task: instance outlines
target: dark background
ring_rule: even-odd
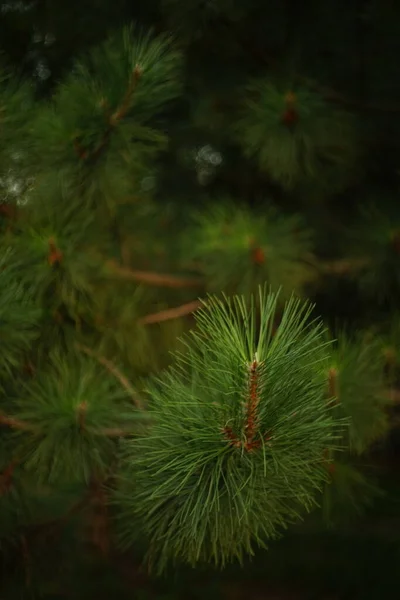
[[[345,224],[352,228],[358,207],[369,198],[382,198],[382,204],[398,212],[400,121],[400,2],[385,0],[323,0],[236,0],[205,1],[153,0],[133,2],[129,0],[41,0],[0,3],[0,46],[5,64],[32,81],[38,100],[50,97],[55,85],[67,74],[75,58],[106,38],[110,32],[133,21],[158,31],[172,30],[186,54],[185,93],[167,122],[172,148],[159,165],[162,175],[164,196],[173,196],[187,211],[201,201],[205,190],[195,176],[193,167],[181,159],[183,149],[210,145],[223,155],[222,164],[207,183],[207,195],[227,192],[253,205],[272,192],[286,208],[303,212],[319,233],[318,243],[320,256],[335,257],[340,247],[338,230]],[[205,571],[178,571],[156,582],[135,571],[136,556],[119,557],[111,565],[91,564],[90,559],[72,567],[67,544],[58,557],[60,589],[46,594],[46,598],[61,598],[63,586],[77,598],[204,598],[319,598],[395,598],[399,596],[400,534],[399,440],[395,429],[390,439],[376,448],[370,460],[386,494],[365,516],[343,531],[321,531],[309,521],[287,535],[266,553],[260,553],[240,571],[236,566],[221,574]],[[331,102],[355,112],[366,149],[362,173],[342,192],[315,199],[308,194],[284,194],[261,174],[224,135],[225,119],[229,119],[232,100],[249,77],[267,73],[314,79]],[[316,295],[319,311],[330,324],[366,325],[384,319],[391,307],[365,302],[352,282],[332,280]],[[42,575],[53,568],[55,558],[47,558],[44,543]],[[4,576],[11,569],[12,557],[4,569]]]

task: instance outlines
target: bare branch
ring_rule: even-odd
[[[4,414],[0,414],[0,425],[4,425],[9,427],[13,429],[28,431],[33,431],[37,428],[31,424],[16,418],[8,416]]]
[[[200,300],[196,300],[174,308],[168,309],[152,314],[146,316],[138,320],[138,324],[144,325],[158,323],[179,318],[185,316],[194,312],[202,306],[202,302]]]
[[[95,359],[107,369],[121,384],[128,392],[132,398],[134,403],[139,410],[144,410],[143,402],[134,389],[130,382],[111,361],[104,357],[99,355],[95,352],[89,348],[81,344],[77,343],[76,346],[79,350],[83,352],[89,356]]]
[[[204,280],[201,278],[189,278],[151,272],[130,269],[119,265],[114,261],[108,261],[106,265],[112,274],[123,279],[140,282],[155,286],[174,288],[200,287],[204,285]]]
[[[8,428],[24,431],[34,432],[39,430],[39,427],[34,425],[30,423],[4,414],[0,414],[0,425],[4,425],[10,427]],[[132,431],[126,429],[120,428],[106,428],[99,431],[99,434],[108,437],[116,438],[117,437],[126,437],[132,434]]]

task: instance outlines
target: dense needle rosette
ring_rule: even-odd
[[[247,305],[243,297],[210,299],[197,315],[197,327],[186,341],[186,352],[176,355],[175,364],[149,386],[153,427],[146,435],[126,443],[126,478],[119,491],[121,539],[128,544],[135,534],[131,528],[135,514],[150,540],[149,563],[162,570],[171,558],[193,563],[211,558],[218,566],[252,552],[254,545],[263,545],[315,504],[315,496],[327,478],[323,464],[326,453],[337,445],[339,424],[333,413],[327,377],[327,345],[322,323],[311,319],[312,306],[293,298],[280,310],[277,295],[260,290],[259,298]]]

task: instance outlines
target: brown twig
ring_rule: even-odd
[[[204,279],[199,277],[183,277],[171,275],[138,270],[133,270],[120,265],[115,261],[111,260],[106,262],[106,266],[112,274],[123,279],[145,283],[149,285],[172,288],[198,288],[204,286]],[[367,265],[369,260],[365,258],[356,258],[354,259],[342,259],[324,262],[312,261],[309,263],[322,273],[340,275],[358,271]]]
[[[28,431],[33,431],[36,429],[34,425],[13,417],[4,414],[0,414],[0,425],[4,425],[9,427],[13,429]]]
[[[338,399],[338,372],[336,368],[333,367],[329,369],[328,376],[328,388],[329,398],[330,400],[334,399],[337,403]]]
[[[39,426],[36,426],[30,423],[4,414],[0,414],[0,425],[4,425],[12,429],[23,431],[32,432],[36,432],[40,430]],[[118,437],[126,437],[132,434],[132,431],[130,430],[114,427],[116,428],[104,428],[98,431],[98,434],[107,437],[115,438]]]
[[[256,356],[249,366],[249,383],[248,396],[245,408],[244,435],[244,439],[240,439],[233,431],[232,428],[227,426],[223,428],[223,433],[225,438],[233,448],[240,448],[249,453],[259,449],[262,445],[262,440],[259,435],[259,430],[258,407],[260,399],[259,392],[259,369],[260,363]],[[269,432],[262,436],[267,444],[271,438],[270,432]]]
[[[104,428],[101,430],[101,434],[106,437],[111,438],[119,438],[128,437],[133,434],[131,429],[125,429],[116,427],[114,428]]]
[[[246,413],[245,434],[246,438],[245,445],[245,450],[250,452],[259,447],[261,444],[260,440],[255,440],[259,425],[258,420],[258,406],[260,398],[259,393],[259,378],[258,369],[260,365],[256,357],[255,357],[249,368],[249,384],[248,397],[246,407]]]
[[[77,349],[83,352],[96,360],[106,368],[121,384],[128,392],[136,406],[140,410],[144,410],[144,407],[142,401],[125,375],[123,375],[115,365],[111,361],[104,357],[99,355],[88,347],[78,343],[76,343]]]
[[[144,325],[158,323],[180,318],[196,311],[202,306],[202,302],[199,299],[194,301],[190,302],[174,308],[168,309],[155,313],[145,316],[138,320],[138,324]]]
[[[130,107],[131,100],[139,80],[142,74],[142,69],[137,64],[131,74],[127,91],[120,105],[108,119],[108,125],[102,137],[94,150],[90,152],[80,145],[79,139],[74,139],[74,144],[75,150],[81,160],[90,161],[95,161],[107,144],[111,135],[112,131],[116,126],[126,115]],[[102,103],[105,107],[106,103],[103,99]]]
[[[113,114],[110,119],[110,124],[114,126],[122,119],[125,117],[130,107],[131,99],[134,93],[143,71],[139,65],[136,65],[132,73],[127,91],[123,100],[120,106]]]
[[[133,270],[119,265],[116,261],[111,260],[106,263],[106,266],[112,274],[123,279],[145,283],[150,285],[173,288],[200,287],[204,285],[204,280],[201,278],[190,278],[137,270]]]
[[[16,459],[13,459],[0,474],[0,496],[4,495],[10,491],[13,481],[14,476],[14,472],[20,461]]]

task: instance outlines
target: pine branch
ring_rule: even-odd
[[[39,426],[33,425],[33,424],[11,416],[0,413],[0,424],[16,430],[31,432],[37,432],[40,430]],[[122,428],[105,428],[96,433],[103,436],[113,438],[124,437],[128,437],[133,434],[131,430],[126,430]]]
[[[302,507],[308,510],[313,506],[315,494],[327,477],[324,467],[324,451],[337,448],[338,430],[342,431],[343,423],[335,420],[330,406],[323,401],[327,390],[327,376],[323,368],[327,358],[327,346],[322,324],[310,321],[312,307],[293,299],[285,305],[284,314],[276,331],[277,294],[267,294],[260,289],[259,299],[252,298],[251,307],[245,298],[211,299],[196,315],[197,326],[186,341],[187,352],[176,354],[176,364],[147,386],[152,398],[150,414],[154,415],[153,428],[127,442],[125,455],[126,479],[120,481],[121,488],[116,492],[120,510],[121,542],[129,546],[136,538],[138,522],[146,532],[150,540],[149,562],[162,571],[170,560],[182,559],[193,565],[202,560],[211,560],[222,567],[227,561],[253,552],[253,544],[265,547],[267,540],[276,537],[279,528],[297,519]]]
[[[8,493],[11,487],[13,482],[15,469],[20,464],[20,460],[13,458],[7,465],[0,474],[0,497]]]
[[[387,433],[389,424],[386,412],[387,407],[391,403],[384,376],[384,357],[379,341],[372,339],[365,340],[365,335],[358,334],[351,338],[340,332],[333,347],[330,359],[331,363],[329,371],[329,387],[336,400],[338,415],[351,419],[349,427],[346,431],[345,445],[351,452],[359,455],[368,450],[372,443],[381,438]]]
[[[109,124],[102,138],[97,146],[92,153],[83,155],[81,153],[81,158],[93,161],[97,159],[108,142],[113,130],[126,115],[131,106],[132,97],[134,93],[143,70],[137,64],[132,73],[126,93],[121,103],[121,104],[111,116],[109,120]]]
[[[135,133],[130,135],[131,143],[133,137],[143,154],[150,151],[149,146],[146,150],[142,142],[150,142],[152,146],[151,153],[165,146],[166,137],[163,133],[144,124],[168,103],[176,99],[181,93],[182,89],[180,75],[183,62],[181,53],[173,47],[173,41],[170,36],[162,35],[155,37],[134,27],[128,27],[123,30],[122,35],[113,35],[102,45],[96,48],[82,63],[78,62],[74,77],[70,80],[69,85],[61,89],[57,99],[63,111],[66,105],[76,104],[76,115],[71,113],[71,122],[76,125],[72,130],[76,131],[73,141],[76,153],[81,160],[90,164],[94,164],[108,146],[117,127],[128,115],[134,104],[137,118],[134,122],[127,123],[126,127]],[[93,113],[96,114],[97,128],[96,139],[81,127],[84,118],[91,120]],[[121,98],[108,101],[114,94],[109,92],[110,85],[121,89]],[[94,85],[88,85],[88,78],[93,79]],[[81,93],[82,101],[78,102],[77,93]],[[124,152],[124,162],[128,158]],[[99,102],[99,91],[102,97]],[[67,125],[71,131],[71,123]]]
[[[133,270],[119,265],[116,261],[111,260],[106,262],[106,266],[112,274],[126,280],[131,280],[144,283],[151,285],[172,288],[185,288],[200,287],[204,285],[204,280],[201,278],[188,278],[137,270]]]
[[[134,403],[139,410],[144,410],[144,406],[142,400],[138,395],[129,381],[126,376],[122,374],[119,370],[111,361],[104,357],[99,355],[88,347],[78,343],[76,345],[77,349],[81,351],[95,359],[107,369],[121,384],[127,391],[131,397]]]
[[[138,324],[144,325],[158,323],[180,318],[196,311],[202,306],[202,302],[200,300],[196,300],[174,308],[168,309],[152,314],[146,316],[138,320]]]
[[[254,211],[244,205],[239,205],[230,198],[226,198],[223,202],[216,203],[206,210],[199,212],[196,216],[193,229],[189,234],[187,257],[194,263],[201,262],[208,290],[214,291],[223,290],[227,293],[247,293],[255,290],[266,281],[274,289],[282,289],[283,293],[290,295],[295,291],[303,291],[305,285],[315,278],[316,270],[308,263],[312,247],[312,235],[298,215],[286,216],[270,204],[262,211]]]
[[[119,108],[115,111],[110,120],[110,124],[112,127],[116,126],[118,122],[124,118],[129,110],[132,98],[140,78],[142,74],[142,70],[140,66],[136,65],[132,73],[127,91],[125,96]]]
[[[0,424],[14,429],[26,431],[35,431],[36,427],[31,424],[16,418],[0,413]]]

